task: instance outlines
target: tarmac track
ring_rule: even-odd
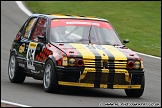
[[[140,98],[128,98],[125,93],[124,90],[110,89],[91,89],[87,88],[69,87],[63,87],[63,88],[59,94],[50,93],[46,93],[43,89],[43,85],[42,81],[36,80],[32,79],[34,78],[27,77],[24,83],[22,84],[18,84],[10,83],[8,76],[7,71],[9,56],[9,52],[11,45],[11,43],[15,37],[15,36],[20,28],[26,20],[28,17],[25,13],[20,10],[14,1],[1,1],[1,100],[4,100],[17,103],[35,107],[75,107],[98,107],[101,102],[102,102],[104,107],[106,103],[111,102],[118,103],[118,102],[122,103],[127,102],[134,102],[138,103],[145,102],[149,105],[151,105],[151,106],[157,103],[161,105],[161,59],[158,59],[141,55],[139,55],[143,58],[145,69],[145,77],[146,81],[145,90],[143,96]],[[151,102],[152,104],[152,105],[149,103]]]

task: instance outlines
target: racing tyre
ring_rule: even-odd
[[[57,78],[56,74],[56,70],[54,64],[51,60],[48,60],[45,65],[45,67],[43,79],[43,85],[45,92],[52,93],[58,93],[60,89],[60,87],[59,87]]]
[[[11,53],[8,66],[8,72],[9,80],[13,83],[23,83],[26,77],[25,73],[21,71],[21,67],[19,67],[16,59],[16,55],[13,53]]]
[[[144,75],[142,81],[141,85],[141,89],[125,89],[125,92],[128,97],[133,97],[137,98],[141,97],[144,91],[145,83],[145,78]]]

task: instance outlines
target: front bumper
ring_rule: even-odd
[[[125,69],[100,69],[92,68],[80,67],[82,68],[76,67],[57,67],[58,77],[58,83],[59,85],[72,86],[85,87],[102,88],[119,89],[140,89],[141,87],[141,83],[144,76],[144,72],[143,70],[137,71],[129,71]]]

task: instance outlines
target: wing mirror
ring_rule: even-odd
[[[124,39],[123,41],[124,45],[127,43],[129,43],[129,39]]]

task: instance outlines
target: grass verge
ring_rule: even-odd
[[[110,22],[113,26],[119,35],[121,39],[121,40],[126,39],[126,38],[130,40],[130,43],[125,45],[135,51],[143,53],[161,57],[161,1],[26,1],[27,6],[30,8],[33,13],[35,13],[55,14],[55,13],[80,15],[89,16],[95,16],[104,18],[110,21]]]

